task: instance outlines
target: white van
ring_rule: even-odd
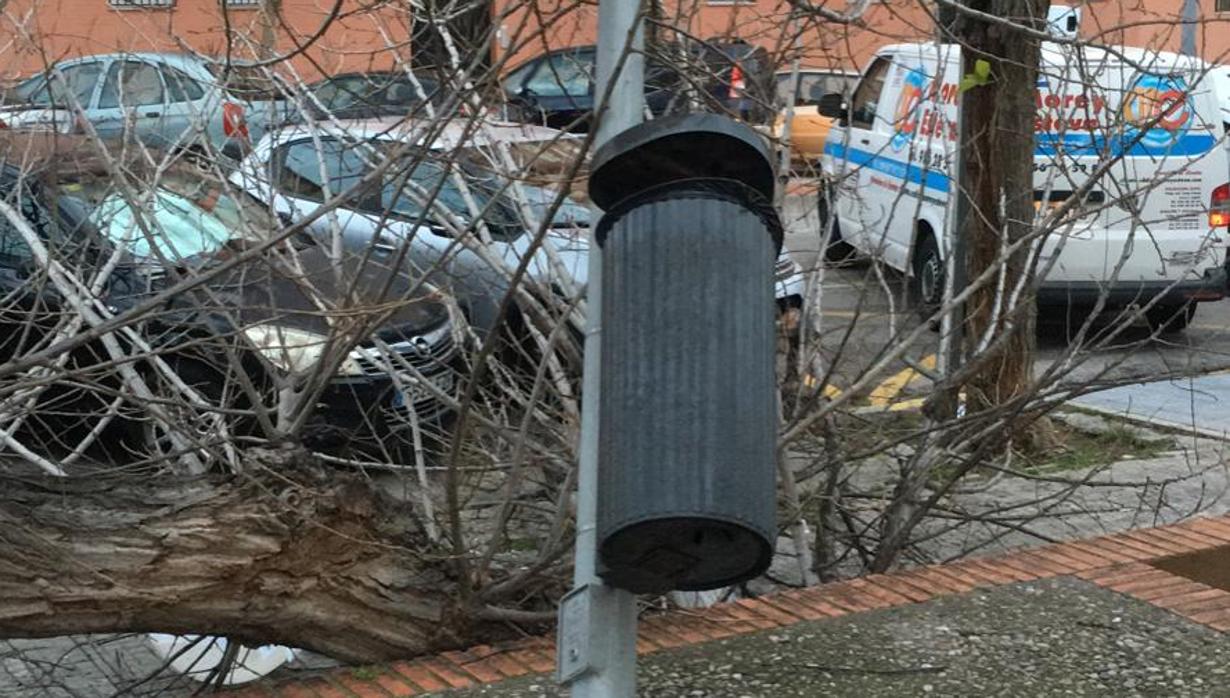
[[[1191,319],[1196,302],[1220,299],[1226,294],[1226,253],[1230,215],[1230,167],[1222,138],[1222,120],[1204,61],[1188,57],[1131,48],[1080,48],[1046,44],[1036,90],[1034,198],[1042,212],[1074,195],[1103,162],[1111,161],[1110,173],[1095,184],[1081,203],[1076,220],[1046,236],[1038,269],[1053,263],[1039,285],[1038,303],[1090,307],[1104,293],[1111,308],[1157,300],[1149,319],[1164,330],[1181,330]],[[882,47],[864,72],[848,104],[837,107],[836,97],[826,98],[825,110],[838,121],[827,137],[822,164],[828,189],[820,196],[821,219],[834,221],[829,258],[844,256],[853,248],[909,275],[914,297],[927,308],[942,301],[944,254],[951,247],[956,189],[952,169],[959,136],[957,121],[961,56],[956,45],[911,44]]]

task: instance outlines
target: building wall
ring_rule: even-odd
[[[177,51],[187,49],[220,56],[227,51],[226,27],[233,29],[232,51],[237,55],[252,58],[266,27],[266,14],[253,7],[230,7],[224,11],[221,0],[176,0],[171,8],[112,8],[106,0],[10,0],[0,19],[0,51],[0,77],[9,78],[38,71],[49,62],[62,58],[121,50],[142,51]],[[380,69],[393,65],[395,55],[408,56],[408,15],[392,5],[366,11],[370,0],[343,0],[341,16],[291,64],[308,79],[342,70]],[[284,54],[309,41],[327,18],[334,5],[333,0],[282,0],[284,24],[275,30],[277,52]],[[390,42],[397,48],[386,49]]]
[[[690,0],[661,0],[659,10],[663,23],[698,38],[738,38],[765,48],[785,66],[797,52],[804,65],[820,67],[858,67],[882,44],[894,41],[918,40],[929,34],[928,17],[916,0],[882,0],[873,4],[863,18],[862,27],[812,20],[798,22],[798,49],[793,45],[785,28],[790,21],[790,6],[787,0],[756,0],[745,2]],[[596,43],[597,4],[547,0],[497,0],[496,16],[502,34],[496,54],[504,58],[508,67],[550,48]]]
[[[222,8],[222,0],[175,0],[172,8],[115,9],[105,0],[10,0],[0,18],[0,79],[39,71],[48,61],[85,54],[123,50],[193,50],[216,55],[226,51],[226,26],[234,30],[236,53],[250,58],[264,30],[264,13],[255,8]],[[804,66],[861,68],[877,47],[887,43],[925,39],[933,35],[927,0],[874,0],[858,26],[808,19],[798,23],[798,47],[793,46],[786,29],[791,7],[788,0],[656,0],[662,22],[700,38],[738,37],[768,49],[784,68],[797,55]],[[306,79],[343,70],[383,69],[410,58],[409,1],[343,0],[342,16],[291,64]],[[507,67],[550,48],[595,43],[597,19],[597,0],[493,0],[498,37],[493,53]],[[1089,0],[1081,4],[1083,36],[1106,42],[1179,50],[1181,40],[1180,16],[1184,0]],[[333,0],[281,0],[284,26],[276,27],[276,50],[286,54],[315,34],[333,6]],[[1230,63],[1230,12],[1216,13],[1214,0],[1201,0],[1197,43],[1200,53],[1210,61]],[[844,7],[847,3],[831,2],[826,7]]]

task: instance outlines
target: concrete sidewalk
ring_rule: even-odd
[[[1230,432],[1230,373],[1213,373],[1186,378],[1133,384],[1087,394],[1072,400],[1071,404],[1096,410],[1104,413],[1196,433],[1213,438],[1225,439]]]
[[[1225,695],[1230,646],[1220,633],[1182,619],[1156,607],[1068,576],[970,592],[922,603],[798,625],[654,654],[640,665],[639,696],[730,698],[777,698],[943,696],[1156,695]],[[446,694],[457,698],[477,696],[524,698],[567,695],[547,677],[535,676]]]

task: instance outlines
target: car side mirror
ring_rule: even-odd
[[[829,93],[820,98],[817,103],[818,111],[821,115],[832,118],[839,119],[846,117],[846,108],[845,99],[843,95],[839,93]]]

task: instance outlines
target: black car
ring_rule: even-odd
[[[33,396],[25,419],[47,446],[69,447],[105,421],[118,423],[125,445],[151,461],[182,462],[224,457],[237,438],[294,439],[322,449],[358,446],[381,460],[397,456],[388,446],[411,441],[406,429],[429,429],[448,414],[457,381],[452,316],[444,297],[404,272],[355,255],[338,260],[305,236],[276,240],[279,227],[260,203],[191,167],[175,167],[158,173],[157,185],[120,188],[78,163],[48,163],[37,172],[8,165],[0,166],[0,197],[17,206],[55,263],[93,288],[74,290],[115,314],[142,307],[148,311],[114,337],[122,348],[96,341],[10,381],[40,380],[50,387]],[[1,359],[20,359],[83,330],[62,287],[50,282],[30,243],[6,218],[0,224]],[[181,294],[165,293],[177,281],[202,274],[207,282]],[[115,366],[131,364],[144,387],[127,374]],[[166,297],[151,311],[149,300]]]
[[[349,73],[331,76],[308,86],[309,97],[305,102],[314,119],[324,118],[329,114],[338,119],[371,118],[390,116],[407,116],[422,110],[424,100],[438,105],[441,94],[438,83],[431,78],[415,75],[413,80],[405,71],[387,71],[383,72]]]
[[[766,50],[741,42],[674,42],[651,45],[646,51],[645,82],[645,102],[654,116],[692,111],[698,109],[723,113],[757,123],[763,123],[770,117],[774,85],[772,65]],[[587,132],[594,107],[596,46],[588,45],[553,50],[520,64],[505,76],[503,84],[511,119],[577,132]]]

